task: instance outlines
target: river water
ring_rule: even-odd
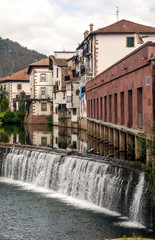
[[[108,238],[116,238],[124,236],[151,236],[152,233],[143,228],[139,225],[127,221],[119,216],[119,214],[94,206],[85,202],[76,201],[76,199],[68,199],[51,191],[40,188],[35,188],[30,184],[25,184],[4,178],[0,178],[0,239],[14,239],[19,240],[24,239],[43,240],[41,239],[52,240],[94,240]]]
[[[115,238],[123,237],[125,235],[129,237],[134,236],[152,237],[152,232],[146,229],[141,225],[136,222],[130,220],[118,213],[96,205],[87,201],[64,195],[47,188],[37,186],[32,183],[28,183],[4,177],[0,177],[0,240],[56,240],[79,240],[83,239],[88,240],[93,240]],[[43,146],[58,149],[65,149],[72,151],[84,152],[87,147],[93,148],[93,152],[102,155],[109,155],[112,153],[117,158],[126,159],[126,153],[120,156],[119,152],[113,152],[113,149],[109,148],[102,143],[92,138],[88,137],[85,131],[78,132],[76,129],[64,129],[55,127],[49,130],[46,126],[30,126],[20,127],[16,126],[12,127],[8,126],[0,126],[0,142],[3,142],[15,144],[21,144]],[[127,192],[131,180],[129,179],[126,192]],[[135,211],[135,206],[133,206],[133,211]]]

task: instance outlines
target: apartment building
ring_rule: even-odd
[[[50,63],[50,69],[52,70],[53,82],[53,124],[56,125],[64,126],[68,126],[68,121],[70,121],[70,115],[68,111],[67,110],[66,103],[67,99],[66,92],[66,86],[65,77],[67,74],[67,59],[71,57],[72,56],[74,52],[66,51],[55,51],[54,54],[49,57]]]
[[[86,128],[87,124],[86,123],[86,113],[87,109],[86,102],[85,86],[87,82],[88,82],[117,61],[128,54],[141,45],[148,41],[155,41],[155,28],[153,27],[146,26],[129,21],[125,20],[121,20],[106,27],[93,31],[93,24],[90,24],[90,31],[85,31],[84,36],[84,40],[79,45],[77,49],[77,60],[75,57],[76,69],[76,77],[79,83],[81,89],[80,104],[80,122],[82,128]]]
[[[53,90],[52,85],[53,84],[52,71],[49,66],[49,58],[45,58],[37,62],[30,64],[28,68],[28,73],[30,76],[30,99],[28,105],[29,105],[28,120],[27,118],[28,123],[34,123],[32,124],[39,123],[47,123],[46,115],[47,116],[52,114],[52,106],[53,108],[52,101],[53,103],[52,94]]]

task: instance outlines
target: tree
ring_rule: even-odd
[[[2,112],[5,112],[9,107],[9,102],[6,95],[3,95],[3,97],[0,104],[0,108]]]
[[[19,116],[21,121],[24,121],[25,116],[26,112],[25,107],[25,103],[23,99],[22,98],[19,102]]]

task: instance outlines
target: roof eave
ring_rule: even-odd
[[[44,67],[42,68],[47,67],[49,67],[49,65],[30,65],[28,69],[27,74],[30,74],[32,68],[39,67]]]

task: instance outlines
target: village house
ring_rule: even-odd
[[[153,27],[146,26],[129,21],[125,20],[121,20],[106,27],[93,31],[93,24],[90,24],[90,31],[85,31],[84,35],[84,39],[77,49],[77,55],[75,56],[76,70],[76,78],[79,83],[80,89],[80,119],[79,119],[81,128],[87,128],[86,116],[87,118],[86,111],[87,109],[86,104],[86,98],[85,87],[86,83],[110,66],[120,59],[128,54],[141,45],[148,41],[155,41],[155,28]]]
[[[67,74],[67,59],[71,57],[72,56],[74,52],[66,51],[55,51],[54,54],[49,57],[50,63],[50,69],[52,70],[53,82],[53,124],[56,125],[64,126],[68,126],[68,120],[70,120],[69,112],[67,111],[66,102],[66,86],[65,77]]]
[[[30,98],[27,104],[28,104],[28,118],[25,120],[29,123],[34,123],[32,124],[41,123],[47,123],[46,115],[47,116],[48,116],[52,114],[52,106],[53,108],[52,101],[53,103],[52,94],[53,90],[52,83],[53,85],[52,70],[50,69],[49,62],[49,57],[46,58],[41,60],[37,62],[30,64],[28,68],[28,73],[30,76]]]
[[[69,112],[70,110],[71,119],[72,120],[68,122],[68,126],[71,127],[79,128],[79,122],[78,124],[79,116],[79,106],[80,102],[79,95],[79,84],[76,80],[76,66],[74,60],[73,62],[73,57],[72,57],[67,60],[68,66],[68,71],[66,77],[65,75],[66,89],[66,106],[68,110]]]
[[[19,106],[19,102],[20,98],[23,98],[24,100],[29,99],[30,95],[30,85],[29,76],[27,73],[27,69],[28,68],[24,69],[15,73],[10,74],[10,75],[0,79],[0,87],[1,91],[5,92],[8,98],[9,102],[9,106],[12,111],[18,111]]]
[[[155,119],[155,42],[147,42],[102,72],[92,80],[86,84],[87,106],[88,128],[89,134],[98,138],[108,142],[115,147],[119,147],[122,151],[134,144],[137,150],[137,137],[142,135],[145,132],[150,132],[150,125]],[[136,152],[136,156],[138,159],[138,152]]]

